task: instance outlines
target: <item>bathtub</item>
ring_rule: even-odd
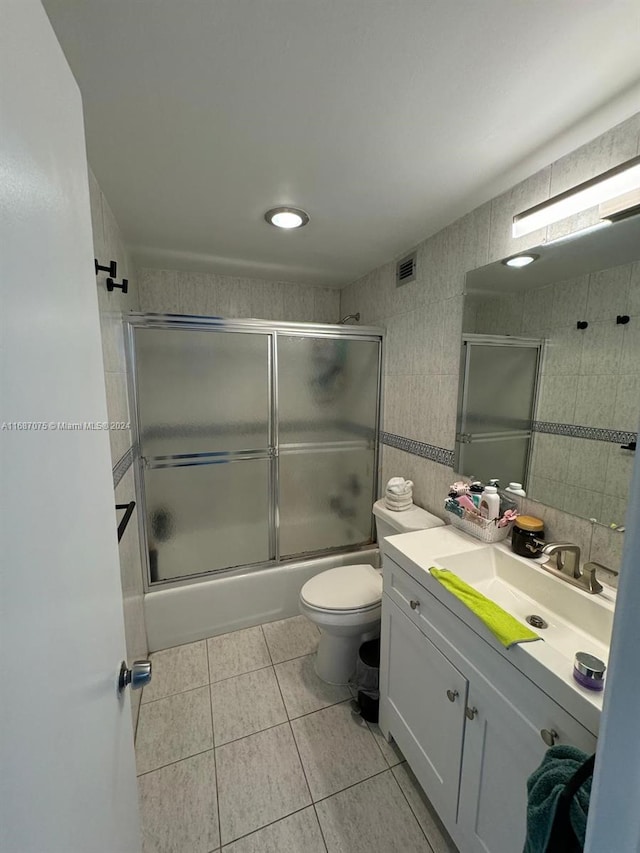
[[[366,563],[379,567],[380,557],[377,545],[360,551],[285,563],[271,568],[222,575],[166,589],[152,590],[143,597],[149,652],[156,651],[299,614],[298,602],[300,589],[308,579],[325,570],[339,566]]]

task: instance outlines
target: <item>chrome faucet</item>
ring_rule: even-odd
[[[580,566],[580,550],[579,546],[569,543],[549,543],[542,548],[542,553],[552,558],[544,565],[558,570],[567,577],[577,579],[581,577]]]
[[[596,570],[600,568],[607,570],[605,566],[596,562],[587,562],[584,566],[582,576],[581,576],[584,580],[584,587],[586,591],[595,594],[599,593],[603,591],[603,587],[597,579]]]
[[[582,572],[580,568],[580,547],[571,543],[548,543],[541,551],[550,558],[542,567],[554,574],[558,571],[567,582],[578,587],[591,594],[596,594],[602,592],[603,588],[597,579],[596,574],[598,564],[590,562],[586,563]]]

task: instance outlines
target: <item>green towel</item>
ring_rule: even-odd
[[[548,749],[540,766],[532,773],[527,782],[528,797],[527,814],[527,834],[524,853],[544,853],[548,850],[549,839],[554,821],[558,799],[575,772],[582,766],[587,758],[586,754],[577,748],[569,745],[558,745]],[[580,845],[584,845],[592,778],[588,778],[577,791],[571,801],[569,812],[569,820]]]
[[[517,643],[528,642],[541,639],[537,634],[447,569],[439,569],[431,566],[430,572],[447,590],[469,608],[492,632],[504,647],[508,649]]]

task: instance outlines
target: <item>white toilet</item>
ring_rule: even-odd
[[[357,651],[362,643],[379,635],[381,615],[382,574],[367,563],[337,567],[318,574],[305,583],[300,594],[300,611],[320,628],[321,634],[315,665],[316,673],[323,681],[333,684],[346,684],[354,673]],[[416,506],[406,511],[396,512],[387,509],[381,499],[373,505],[379,544],[387,536],[445,525],[441,519]]]

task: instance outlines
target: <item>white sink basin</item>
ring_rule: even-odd
[[[503,543],[486,545],[449,526],[388,537],[382,544],[383,554],[410,574],[440,602],[546,693],[596,735],[598,731],[603,697],[602,692],[591,691],[578,684],[572,676],[574,657],[577,651],[590,652],[607,663],[615,605],[615,592],[607,587],[600,594],[590,595],[540,567],[543,560],[530,560],[516,555]],[[433,566],[449,569],[523,623],[528,615],[539,615],[549,624],[546,629],[533,628],[543,641],[518,644],[505,650],[471,611],[447,591],[428,571]]]
[[[450,570],[523,623],[530,614],[542,617],[549,626],[543,629],[532,626],[543,640],[572,661],[577,650],[585,650],[607,661],[613,620],[614,606],[612,598],[605,592],[592,596],[541,568],[540,561],[527,560],[511,553],[504,545],[488,545],[459,553],[447,554],[438,561],[439,565]]]

